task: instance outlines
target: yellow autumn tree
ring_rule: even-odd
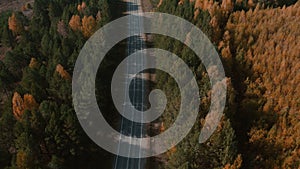
[[[85,10],[87,6],[85,2],[82,2],[82,4],[80,4],[77,6],[77,10],[80,12],[84,11]]]
[[[232,0],[223,0],[221,5],[221,9],[222,9],[227,12],[231,12],[232,11],[234,7],[234,2],[233,4]]]
[[[300,68],[299,48],[300,37],[298,34],[300,27],[300,2],[287,7],[270,9],[261,9],[257,4],[255,10],[243,11],[239,11],[232,13],[225,29],[230,33],[229,41],[225,38],[220,45],[223,57],[231,56],[243,61],[241,63],[246,68],[253,73],[244,83],[247,87],[244,94],[245,98],[242,104],[246,103],[253,100],[253,98],[257,98],[260,107],[256,109],[263,122],[257,121],[251,128],[249,134],[249,154],[255,158],[248,160],[255,165],[254,168],[293,168],[300,164],[296,162],[300,157],[300,151],[299,146],[300,135],[298,131],[300,130],[299,114],[300,106],[299,102],[300,94],[299,86],[300,82],[300,76],[299,72]],[[254,1],[248,1],[249,7],[254,7]],[[271,116],[277,117],[274,121],[268,122]],[[270,158],[275,153],[276,157]],[[236,54],[234,57],[233,50]]]
[[[56,67],[56,72],[63,78],[67,80],[71,80],[71,77],[67,71],[65,71],[64,67],[60,64],[59,63]]]
[[[25,110],[29,110],[31,111],[38,108],[39,106],[39,105],[36,101],[33,96],[29,94],[24,94],[24,100],[18,92],[15,92],[12,99],[13,113],[16,119],[19,120],[21,119],[22,115],[23,115]]]
[[[224,168],[222,169],[240,169],[242,165],[242,157],[240,153],[235,160],[233,164],[226,164]]]
[[[256,4],[252,1],[254,0],[248,0],[248,6],[250,7],[252,7]]]
[[[33,160],[31,156],[28,154],[29,153],[23,150],[22,150],[18,151],[18,152],[16,156],[16,164],[18,168],[19,169],[27,169],[32,168],[32,164]]]
[[[24,110],[32,110],[37,109],[39,105],[36,101],[33,96],[29,94],[25,94],[24,97],[23,101],[24,105],[23,108],[24,106]]]
[[[10,16],[8,20],[8,24],[9,28],[15,35],[21,33],[23,30],[23,26],[20,20],[16,17],[15,13],[13,13],[12,16]]]
[[[20,94],[16,92],[15,92],[12,99],[13,113],[15,117],[15,118],[19,120],[22,116],[24,111],[24,105],[23,100]]]
[[[88,38],[89,37],[93,34],[96,28],[96,21],[94,17],[92,16],[86,17],[88,16],[84,16],[82,19],[82,27],[81,29],[84,36]]]
[[[82,5],[78,4],[77,9],[77,11],[81,12],[82,8],[81,10],[81,6]]]
[[[73,15],[70,20],[69,23],[69,25],[73,31],[76,31],[81,29],[81,20],[79,15]]]
[[[175,153],[176,153],[177,150],[175,144],[172,144],[172,148],[169,149],[166,154],[168,158],[169,156],[169,158]]]
[[[35,59],[37,58],[31,58],[31,60],[29,66],[30,68],[35,69],[33,68],[38,68],[39,66],[39,64],[37,60]]]

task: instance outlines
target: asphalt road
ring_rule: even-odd
[[[137,110],[142,111],[147,109],[146,97],[146,93],[148,84],[144,79],[136,77],[130,84],[129,91],[129,96],[130,100],[125,100],[124,103],[123,111],[127,111],[127,106],[130,102],[134,105]],[[136,123],[127,119],[122,116],[120,127],[120,133],[129,136],[141,138],[147,136],[147,129],[145,125],[140,123]],[[125,157],[117,156],[114,162],[114,169],[142,169],[146,168],[146,158],[129,158]],[[128,38],[127,45],[127,56],[137,51],[145,48],[145,43],[141,35],[139,36],[135,36]],[[135,60],[128,60],[126,70],[124,70],[125,75],[129,77],[135,74],[136,70],[141,67],[144,67],[142,58]],[[126,14],[134,14],[142,12],[141,5],[141,0],[126,0],[127,6],[127,10]],[[128,21],[128,31],[133,30],[140,30],[142,25],[142,20],[135,18],[133,18]],[[128,147],[124,145],[129,143],[124,143],[120,141],[118,149],[122,149],[127,148],[127,152],[135,151],[136,153],[140,153],[143,146],[142,145],[138,146],[139,147],[137,150],[137,146],[130,146],[132,144],[140,144],[138,143],[131,143],[131,140]]]

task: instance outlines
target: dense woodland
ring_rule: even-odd
[[[0,121],[0,168],[16,168],[20,169],[49,168],[53,169],[70,168],[95,168],[99,166],[99,161],[108,161],[107,153],[94,144],[85,134],[79,124],[72,106],[71,89],[71,78],[76,59],[85,41],[99,28],[110,20],[110,9],[106,0],[90,0],[83,2],[75,0],[35,0],[33,5],[27,4],[21,12],[11,11],[1,13],[1,26],[0,30],[1,48],[5,54],[0,61],[1,116]],[[105,162],[102,166],[109,169],[109,162]],[[32,14],[25,16],[26,13]]]
[[[209,80],[205,68],[190,49],[180,42],[168,37],[155,35],[153,43],[155,47],[162,48],[179,55],[189,66],[195,75],[200,88],[201,104],[198,120],[189,134],[182,142],[157,159],[161,168],[196,169],[238,169],[285,168],[298,169],[300,165],[300,92],[299,88],[300,80],[300,3],[295,0],[190,0],[152,0],[155,10],[176,15],[186,19],[200,28],[212,41],[220,55],[226,72],[228,88],[225,114],[218,128],[208,141],[203,144],[198,143],[199,133],[210,105],[210,89]],[[77,57],[86,40],[99,28],[111,20],[114,10],[108,0],[87,0],[83,2],[78,0],[35,0],[34,4],[25,4],[21,11],[7,11],[0,14],[0,127],[0,168],[11,169],[31,169],[40,168],[44,169],[85,168],[110,168],[113,162],[111,155],[94,144],[85,134],[79,124],[72,106],[71,89],[72,72]],[[160,131],[166,130],[174,121],[180,107],[180,93],[174,80],[164,72],[156,71],[156,87],[165,91],[168,99],[167,108],[160,120],[163,121]],[[109,88],[107,78],[113,72],[105,72],[105,68],[112,69],[115,64],[110,60],[105,63],[103,70],[105,75],[99,83],[104,83],[96,92],[99,98],[103,98],[99,106],[113,111],[114,107],[107,100]]]
[[[160,168],[174,168],[187,169],[210,168],[236,169],[241,168],[251,169],[272,168],[288,168],[295,169],[300,167],[300,113],[299,87],[300,81],[299,67],[300,51],[300,3],[293,1],[269,1],[225,0],[221,1],[203,0],[187,1],[167,0],[155,1],[157,11],[169,13],[183,17],[201,28],[204,33],[209,37],[221,56],[226,73],[228,86],[227,103],[222,121],[218,128],[209,140],[203,144],[198,144],[198,137],[204,118],[208,111],[210,96],[209,80],[205,69],[194,53],[183,44],[171,38],[158,36],[155,39],[155,46],[170,50],[185,60],[193,71],[200,86],[201,104],[198,122],[187,137],[178,145],[165,154],[165,159]],[[169,76],[162,72],[157,72],[157,87],[164,89],[168,97],[168,107],[161,120],[163,121],[162,131],[173,123],[179,110],[180,102],[180,95],[175,81]]]

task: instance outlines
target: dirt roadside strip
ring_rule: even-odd
[[[146,168],[148,169],[157,168],[162,164],[166,163],[167,162],[165,154],[163,154],[153,157],[150,158],[150,162],[147,166]],[[141,3],[143,12],[154,12],[154,7],[151,2],[151,0],[141,0]],[[148,73],[148,78],[150,81],[155,83],[156,81],[156,77],[155,73]],[[153,38],[152,35],[146,35],[146,42],[151,43],[153,42]],[[156,123],[156,124],[154,124],[153,128],[155,131],[153,132],[157,132],[160,127],[161,125],[161,123]],[[152,60],[152,62],[155,62],[155,60]],[[156,125],[156,127],[154,126]],[[159,133],[155,133],[157,134]]]
[[[34,2],[34,0],[0,0],[0,13],[3,12],[11,10],[14,11],[21,11],[22,6],[27,5],[25,4],[30,3],[32,6]]]
[[[153,12],[153,6],[151,2],[151,0],[141,0],[141,5],[143,13],[144,12]],[[155,73],[151,72],[147,73],[143,73],[145,74],[145,78],[155,83],[155,79],[156,77]],[[152,43],[153,39],[152,35],[146,34],[145,35],[144,39],[145,38],[146,43]],[[150,62],[155,62],[155,60],[147,60]]]
[[[150,0],[141,0],[141,3],[143,12],[149,12],[153,11],[153,6]]]

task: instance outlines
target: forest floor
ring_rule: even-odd
[[[20,11],[22,7],[23,6],[27,4],[28,3],[33,4],[34,0],[0,0],[0,13],[6,11],[12,10],[13,11]]]

